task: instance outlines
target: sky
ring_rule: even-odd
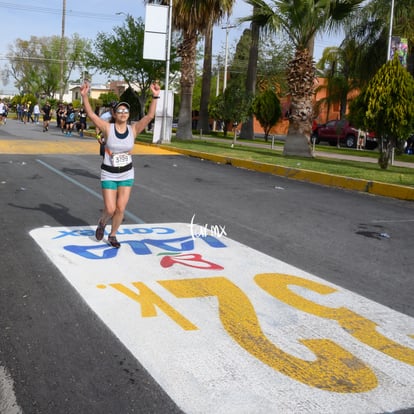
[[[60,37],[62,29],[62,14],[63,0],[9,0],[8,2],[0,1],[1,34],[0,51],[0,70],[7,62],[4,57],[8,52],[9,46],[14,44],[16,39],[29,40],[31,36],[39,37],[56,35]],[[98,0],[66,0],[65,36],[71,37],[75,32],[83,38],[94,40],[98,32],[112,32],[113,27],[122,25],[125,19],[125,14],[131,14],[134,18],[141,17],[145,20],[145,5],[144,0],[123,0],[123,2]],[[236,0],[233,14],[229,17],[228,22],[232,27],[228,32],[228,48],[233,47],[248,24],[237,25],[238,18],[251,14],[251,7],[242,0]],[[214,53],[222,53],[225,49],[226,38],[225,21],[220,25],[216,26],[213,37],[213,43]],[[324,36],[317,39],[315,45],[315,59],[319,60],[325,47],[338,45],[341,39],[331,36]],[[0,80],[0,94],[9,94],[16,92],[11,82],[4,86]],[[106,77],[97,75],[93,82],[106,82]]]

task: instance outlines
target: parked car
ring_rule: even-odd
[[[339,136],[339,144],[344,145],[349,148],[356,148],[357,146],[358,136],[359,132],[357,128],[353,127],[347,120],[332,120],[324,124],[317,125],[313,130],[311,139],[317,144],[321,142],[327,142],[333,146],[337,145]],[[375,149],[378,145],[377,139],[373,133],[370,132],[365,134],[366,135],[364,148],[368,149]]]

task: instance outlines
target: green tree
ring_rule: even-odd
[[[260,24],[256,19],[252,19],[250,27],[251,31],[251,42],[249,52],[249,56],[246,80],[245,85],[246,91],[252,96],[254,96],[256,92],[257,72],[257,68],[259,52]],[[253,114],[250,114],[246,121],[242,126],[240,136],[241,138],[250,139],[254,139],[254,125]],[[253,6],[253,16],[258,12],[257,6]]]
[[[245,121],[249,116],[251,105],[251,98],[244,88],[233,83],[228,86],[224,92],[216,97],[210,104],[209,111],[212,117],[224,124],[224,135],[227,136],[227,126],[231,125],[235,126]]]
[[[28,40],[17,39],[14,44],[9,46],[9,51],[7,55],[9,66],[5,70],[3,77],[9,79],[14,77],[14,86],[22,93],[31,93],[38,97],[42,95],[50,97],[54,96],[60,88],[60,46],[61,40],[58,36],[46,37],[39,37],[33,36]],[[76,34],[69,38],[65,38],[64,45],[64,85],[66,90],[70,77],[75,69],[80,69],[84,66],[85,56],[90,47],[89,41],[81,38]]]
[[[249,53],[251,42],[251,30],[245,28],[235,47],[234,53],[232,55],[229,59],[227,86],[231,83],[235,83],[244,87],[246,82],[246,77],[249,59]]]
[[[265,140],[267,143],[269,133],[271,129],[277,122],[280,119],[282,111],[281,108],[280,101],[276,93],[272,89],[268,89],[257,95],[254,100],[252,105],[253,113],[260,124],[263,128],[265,135]]]
[[[287,90],[286,75],[286,70],[289,62],[292,57],[292,45],[279,37],[269,34],[260,44],[257,63],[256,90],[263,89],[262,84],[270,85],[281,94],[286,94]],[[237,43],[235,51],[230,62],[229,71],[230,74],[229,83],[235,82],[240,85],[246,85],[247,74],[250,61],[251,30],[246,28]]]
[[[52,40],[50,45],[46,44],[42,44],[42,51],[45,57],[45,65],[41,65],[39,72],[43,73],[44,77],[43,88],[44,94],[49,97],[53,97],[60,89],[60,62],[56,59],[60,59],[60,55],[61,39],[56,36]],[[64,75],[63,79],[67,79],[70,77],[71,73],[64,71]],[[63,63],[63,67],[65,70],[65,63]],[[88,42],[88,48],[90,47]],[[66,41],[64,44],[67,45]]]
[[[263,83],[272,87],[279,96],[285,96],[288,92],[288,88],[286,74],[289,62],[293,56],[293,51],[292,44],[279,36],[275,37],[271,36],[267,36],[266,40],[263,39],[260,44],[257,71],[257,84],[259,89],[262,89]]]
[[[317,67],[319,78],[327,79],[325,84],[319,84],[314,91],[317,93],[323,90],[325,91],[325,96],[316,102],[314,112],[316,117],[320,114],[320,109],[323,105],[326,106],[326,123],[330,118],[330,114],[331,106],[340,100],[342,80],[338,71],[337,67],[339,63],[338,60],[340,58],[339,47],[330,47],[324,49],[322,57],[318,63]]]
[[[368,84],[351,106],[350,120],[353,122],[358,122],[358,126],[363,126],[365,129],[374,131],[380,140],[380,147],[379,164],[381,168],[386,169],[390,160],[393,148],[397,147],[400,141],[405,140],[410,133],[412,133],[414,125],[414,79],[400,63],[397,56],[384,64]]]
[[[315,68],[312,55],[315,36],[322,31],[331,29],[336,26],[358,6],[362,0],[272,0],[271,6],[263,0],[247,0],[254,8],[255,12],[252,16],[248,16],[243,20],[256,22],[265,31],[275,32],[281,29],[288,35],[295,47],[295,55],[289,64],[288,81],[291,103],[288,133],[283,152],[286,155],[312,156],[310,143],[311,125],[313,117],[313,105],[315,74]]]
[[[110,106],[111,102],[114,102],[119,100],[118,96],[113,92],[111,91],[107,93],[103,93],[99,95],[99,99],[101,102],[103,106],[108,107]]]
[[[390,0],[372,0],[346,21],[345,30],[346,38],[354,39],[358,45],[357,49],[358,53],[354,58],[356,77],[360,82],[360,86],[364,87],[388,58],[387,54],[389,39],[391,4]],[[408,58],[408,68],[413,74],[414,28],[412,23],[414,20],[414,0],[402,0],[395,2],[393,17],[393,35],[403,37],[408,39],[410,47]]]
[[[105,32],[99,32],[94,42],[94,52],[89,54],[88,66],[96,68],[99,72],[120,77],[133,89],[138,89],[135,99],[138,99],[141,110],[140,117],[144,116],[145,103],[151,83],[155,80],[163,79],[165,74],[165,62],[161,61],[149,60],[143,59],[143,52],[145,25],[142,18],[134,19],[132,16],[128,15],[123,25],[114,27],[112,35]],[[170,70],[173,72],[179,69],[179,64],[176,57],[176,50],[174,46],[171,49],[171,59]]]
[[[284,40],[278,39],[271,35],[266,37],[266,42],[261,42],[260,47],[258,50],[257,69],[255,85],[255,89],[265,90],[266,89],[271,89],[279,93],[285,93],[287,89],[286,82],[286,70],[287,64],[291,55],[291,46]],[[244,87],[248,83],[247,78],[248,69],[252,61],[251,57],[252,33],[251,29],[248,28],[244,30],[242,35],[238,41],[229,68],[230,77],[228,82],[229,86],[232,85],[236,88]],[[246,137],[243,134],[243,126],[252,118],[253,112],[250,111],[248,119],[243,124],[241,131],[240,138]],[[253,97],[254,95],[249,90],[248,94]]]
[[[211,113],[214,119],[221,121],[224,127],[224,133],[227,134],[227,128],[235,123],[240,124],[244,124],[248,119],[251,114],[251,107],[252,97],[246,90],[246,76],[249,59],[249,53],[251,41],[251,29],[245,29],[237,44],[228,68],[227,83],[226,88],[221,95],[219,95],[218,100],[224,106],[218,111]],[[241,116],[239,120],[237,112],[240,112]],[[212,107],[217,106],[213,103]]]
[[[322,57],[317,64],[318,76],[326,79],[326,84],[317,86],[316,91],[322,90],[326,90],[326,96],[316,103],[316,112],[319,112],[318,108],[324,103],[327,108],[327,116],[326,121],[328,121],[330,109],[332,104],[339,102],[340,106],[340,119],[344,119],[347,111],[349,92],[356,90],[359,86],[359,82],[356,76],[354,63],[357,55],[359,46],[354,39],[345,38],[339,47],[330,47],[324,49]]]
[[[179,49],[179,53],[181,57],[181,77],[180,81],[181,91],[181,97],[178,126],[176,134],[177,138],[188,139],[192,137],[192,97],[195,80],[196,49],[199,33],[204,33],[209,24],[220,21],[224,15],[231,12],[235,0],[178,0],[174,3],[173,12],[173,26],[182,33],[182,42]]]

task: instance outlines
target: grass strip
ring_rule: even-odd
[[[181,140],[173,139],[171,143],[168,147],[195,151],[252,161],[282,166],[326,173],[346,177],[362,179],[390,184],[414,187],[414,168],[402,167],[391,165],[386,170],[382,170],[379,166],[377,162],[366,162],[362,161],[346,160],[338,158],[328,158],[321,156],[311,158],[283,156],[280,150],[247,146],[245,143],[237,144],[232,149],[231,142],[212,142],[201,139],[193,140]],[[378,152],[370,151],[356,151],[345,149],[341,149],[323,146],[316,149],[325,152],[331,152],[341,154],[344,150],[347,155],[368,156],[374,159],[378,159]],[[403,155],[395,159],[407,162],[414,162],[414,156]],[[152,142],[145,138],[144,141]],[[140,141],[143,140],[141,135]],[[328,149],[331,151],[324,151]]]

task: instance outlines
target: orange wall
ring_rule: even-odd
[[[283,135],[287,134],[289,123],[288,119],[284,116],[289,107],[289,98],[281,98],[282,112],[282,117],[280,121],[270,130],[270,135]],[[339,119],[340,114],[339,109],[339,103],[331,106],[328,116],[325,104],[320,107],[320,111],[316,118],[317,123],[324,123],[328,121],[328,120]],[[316,102],[326,97],[326,89],[323,88],[317,92],[315,96],[315,102]],[[258,121],[254,117],[254,133],[264,133],[263,129]],[[326,78],[318,78],[317,81],[319,86],[323,85],[327,82]],[[355,92],[351,95],[355,96]]]
[[[269,135],[286,135],[288,130],[289,125],[289,121],[287,118],[283,118],[273,127],[271,129]],[[254,118],[254,122],[253,126],[255,134],[256,133],[264,133],[263,129],[259,122],[258,122],[256,118]]]
[[[321,105],[319,114],[317,114],[316,121],[319,123],[325,123],[330,120],[339,119],[340,115],[340,108],[339,103],[331,105],[329,110],[329,114],[327,113],[327,109],[326,105]],[[322,90],[318,90],[315,97],[315,102],[319,101],[327,96],[327,91],[323,88]],[[319,86],[324,86],[327,82],[327,78],[318,78],[317,81]]]

